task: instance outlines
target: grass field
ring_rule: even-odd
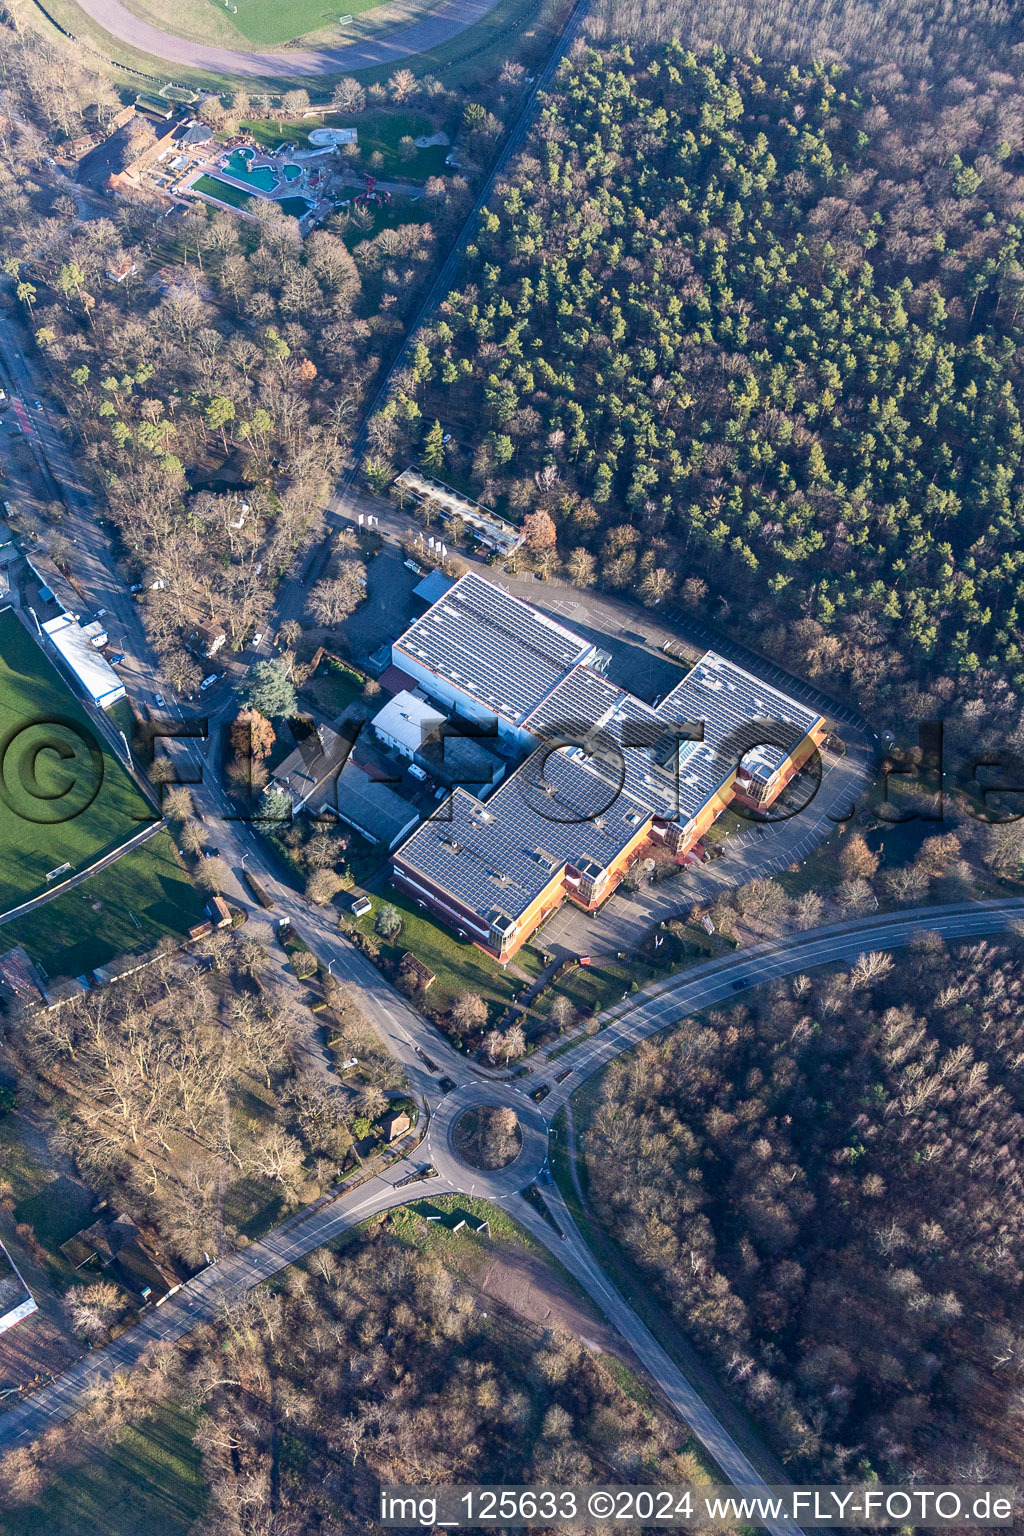
[[[288,75],[287,54],[282,54],[280,71],[262,78],[265,88],[302,86],[324,101],[341,75],[355,73],[365,84],[388,78],[400,62],[418,75],[438,74],[449,87],[471,87],[475,82],[491,80],[505,58],[518,58],[533,64],[552,40],[551,16],[563,20],[570,0],[500,0],[490,13],[453,40],[432,51],[359,71],[341,70],[316,82]],[[110,76],[115,86],[154,89],[153,81],[167,80],[199,90],[229,90],[237,81],[216,71],[171,64],[121,41],[94,22],[74,0],[46,0],[46,11],[90,54],[89,65]],[[25,24],[53,42],[59,36],[41,11],[26,12]],[[245,47],[244,35],[231,25],[233,18],[223,10],[224,33],[218,40],[223,47]],[[183,31],[176,19],[173,28],[165,8],[158,10],[156,0],[144,0],[154,8],[148,19],[165,30]],[[257,89],[257,81],[251,77],[245,81],[248,89]],[[210,0],[202,0],[214,16],[217,9]],[[141,16],[143,1],[133,0],[133,6]],[[356,14],[357,7],[344,14]]]
[[[229,11],[222,0],[178,0],[171,12],[158,0],[126,0],[127,8],[148,22],[190,40],[241,49],[276,47],[311,34],[324,34],[325,29],[340,34],[337,24],[341,15],[357,15],[377,8],[384,0],[352,0],[351,4],[328,5],[325,0],[237,0],[237,9]]]
[[[374,911],[354,924],[365,933],[373,933],[377,911],[384,901],[394,905],[401,914],[404,927],[392,945],[380,938],[381,954],[396,960],[408,950],[434,972],[435,978],[427,995],[431,1007],[442,1007],[464,991],[477,993],[489,1003],[491,1022],[495,1022],[526,984],[474,945],[460,940],[429,918],[401,893],[392,889],[383,896],[374,896]],[[539,974],[539,962],[533,952],[525,947],[516,958],[516,964]]]
[[[245,192],[218,178],[204,174],[193,183],[191,189],[197,193],[214,198],[221,202],[239,210],[246,210],[253,200],[252,195]]]
[[[29,914],[0,927],[0,950],[20,942],[51,977],[77,976],[124,953],[153,947],[164,934],[179,936],[203,920],[204,896],[195,888],[177,862],[169,835],[163,831],[89,880]]]
[[[340,662],[325,656],[320,662],[315,673],[302,687],[302,695],[311,697],[319,707],[337,717],[352,703],[363,695],[363,680],[357,673]]]
[[[41,1494],[31,1503],[8,1507],[0,1515],[0,1536],[120,1536],[184,1536],[204,1511],[206,1500],[200,1454],[193,1442],[194,1425],[191,1416],[172,1404],[162,1405],[146,1419],[125,1428],[108,1450],[89,1444],[57,1466]]]
[[[276,121],[246,120],[240,123],[240,129],[264,149],[273,151],[287,144],[309,145],[309,134],[318,127],[355,127],[358,134],[359,158],[351,161],[353,170],[374,169],[383,178],[423,180],[430,176],[443,174],[447,149],[442,145],[418,150],[407,160],[400,155],[398,146],[401,138],[431,137],[439,125],[426,114],[413,111],[367,111],[353,116],[329,112],[318,118],[289,118]],[[370,155],[380,153],[384,163],[374,168],[370,166]],[[453,132],[456,124],[450,124],[448,131]]]
[[[0,867],[0,913],[46,889],[46,874],[68,861],[75,871],[119,847],[154,819],[153,809],[90,721],[83,706],[15,614],[10,608],[0,612],[0,844],[5,852]]]

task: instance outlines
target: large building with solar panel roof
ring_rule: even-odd
[[[465,576],[393,645],[392,662],[447,709],[529,751],[526,762],[485,802],[461,788],[394,855],[393,878],[412,898],[462,935],[502,960],[509,959],[540,923],[565,899],[593,911],[611,895],[631,863],[659,844],[682,861],[730,801],[765,809],[816,750],[827,732],[823,717],[714,652],[708,652],[657,706],[649,705],[596,671],[597,648],[538,610],[472,573]]]

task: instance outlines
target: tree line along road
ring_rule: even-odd
[[[529,1086],[541,1086],[545,1067],[570,1074],[546,1096],[540,1110],[527,1099],[524,1085],[479,1076],[376,973],[370,994],[376,1009],[385,1009],[400,1060],[410,1056],[427,1111],[438,1114],[438,1135],[431,1134],[431,1156],[438,1176],[419,1184],[423,1154],[400,1161],[385,1174],[291,1218],[259,1242],[210,1266],[113,1343],[89,1354],[52,1383],[0,1416],[0,1449],[24,1443],[75,1414],[93,1390],[121,1370],[139,1365],[151,1347],[180,1339],[201,1323],[215,1322],[234,1301],[293,1262],[373,1216],[425,1194],[469,1193],[501,1201],[571,1274],[620,1333],[725,1476],[735,1482],[765,1487],[765,1481],[694,1387],[604,1275],[553,1185],[544,1188],[560,1231],[556,1232],[519,1193],[536,1178],[546,1157],[547,1127],[574,1087],[621,1052],[703,1008],[736,996],[736,989],[795,974],[816,965],[847,961],[869,950],[905,947],[924,931],[952,941],[998,932],[1024,916],[1024,899],[920,908],[844,923],[761,944],[653,985],[605,1014],[600,1034],[582,1036],[556,1057],[550,1048],[532,1057]],[[494,1174],[466,1168],[457,1158],[449,1132],[453,1117],[424,1059],[457,1068],[459,1108],[513,1103],[530,1128],[517,1162]],[[346,978],[358,984],[366,960],[336,935],[305,923],[307,940],[323,963],[346,960]],[[770,1536],[799,1536],[795,1527],[772,1526]]]

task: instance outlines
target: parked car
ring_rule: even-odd
[[[212,846],[207,846],[202,849],[202,858],[207,859],[221,856],[219,848]]]
[[[125,653],[122,651],[114,654],[109,658],[111,665],[117,665],[123,663],[125,660]]]
[[[157,707],[161,708],[165,707],[165,700],[161,693],[156,693],[154,696],[154,701]]]
[[[205,691],[219,680],[220,674],[211,674],[205,678],[200,685],[200,692]]]
[[[425,782],[428,776],[424,770],[418,765],[414,763],[410,763],[408,767],[409,774],[421,782]]]
[[[136,594],[142,591],[142,583],[135,583],[130,586],[129,590],[131,594]]]

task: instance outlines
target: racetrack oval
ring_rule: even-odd
[[[196,70],[244,78],[311,78],[360,70],[394,63],[441,46],[487,15],[498,0],[449,0],[420,20],[399,26],[392,34],[334,48],[255,52],[227,49],[174,36],[133,14],[120,0],[78,0],[79,7],[98,25],[125,44],[167,62]]]

